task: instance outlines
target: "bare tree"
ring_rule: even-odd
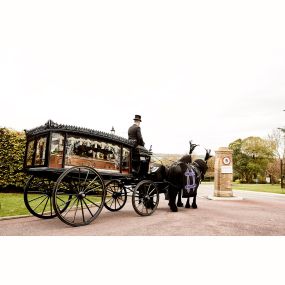
[[[268,135],[269,139],[274,142],[275,146],[275,154],[276,158],[277,158],[273,164],[269,165],[268,169],[267,170],[268,174],[272,177],[273,183],[277,176],[281,178],[281,186],[283,189],[284,185],[284,169],[285,149],[285,130],[280,128],[277,129],[274,129],[271,134]]]
[[[269,140],[271,140],[275,145],[275,155],[280,159],[285,157],[285,144],[284,146],[285,138],[285,133],[284,133],[279,129],[274,129],[271,134],[268,135]]]

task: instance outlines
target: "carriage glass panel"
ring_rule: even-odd
[[[34,149],[35,140],[32,140],[28,142],[27,149],[26,162],[26,166],[32,166],[33,162],[33,159],[35,148]]]
[[[120,146],[114,143],[104,142],[97,139],[90,138],[73,135],[69,135],[67,138],[66,150],[65,161],[65,166],[67,167],[84,165],[85,166],[89,166],[97,170],[101,170],[113,172],[120,172],[120,160],[121,150]]]
[[[41,166],[45,165],[46,159],[46,153],[47,141],[47,137],[45,136],[46,137],[41,137],[37,139],[36,146],[35,163],[35,165],[40,166]]]
[[[130,150],[129,148],[123,147],[122,156],[122,173],[130,173]]]
[[[50,168],[62,168],[63,160],[64,141],[64,137],[63,134],[59,133],[52,133],[51,140],[50,158],[49,165]]]

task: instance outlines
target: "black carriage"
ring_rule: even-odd
[[[100,214],[104,206],[111,211],[118,211],[124,207],[128,196],[132,196],[132,204],[136,213],[143,216],[151,215],[157,208],[159,201],[159,194],[167,188],[167,183],[155,178],[154,173],[149,171],[151,152],[139,147],[135,148],[129,140],[112,134],[89,129],[63,125],[49,121],[44,125],[26,132],[27,141],[24,164],[25,171],[31,175],[24,189],[24,199],[26,207],[34,216],[45,219],[57,217],[65,223],[72,226],[79,226],[89,224]]]

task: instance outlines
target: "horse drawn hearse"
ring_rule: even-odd
[[[160,193],[169,192],[170,199],[169,204],[172,211],[175,206],[170,203],[175,202],[177,191],[181,186],[177,182],[176,164],[173,170],[173,179],[165,179],[165,167],[155,167],[150,171],[150,161],[152,153],[144,148],[134,146],[132,142],[119,136],[99,131],[54,123],[50,120],[45,125],[26,131],[26,147],[24,163],[24,169],[30,176],[24,190],[24,201],[27,208],[34,216],[45,219],[57,217],[65,223],[71,226],[87,225],[97,218],[104,206],[110,211],[118,211],[124,207],[129,195],[132,200],[132,205],[136,213],[142,216],[147,216],[152,214],[158,206]],[[202,173],[199,167],[193,167],[196,172]],[[197,188],[199,183],[193,184]],[[186,181],[189,182],[189,174]]]

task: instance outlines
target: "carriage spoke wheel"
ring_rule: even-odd
[[[53,210],[51,198],[54,185],[54,181],[44,178],[39,178],[32,175],[27,182],[24,191],[24,202],[27,208],[31,214],[39,218],[47,219],[54,218],[56,215],[55,211]]]
[[[127,200],[127,191],[126,189],[120,181],[116,180],[112,180],[107,183],[106,184],[106,197],[104,206],[110,211],[118,211],[123,208]]]
[[[104,183],[99,173],[91,167],[83,166],[77,166],[69,169],[62,173],[55,185],[52,198],[53,206],[56,213],[60,220],[71,226],[80,226],[90,224],[100,213],[104,205],[106,192]]]
[[[147,216],[152,214],[156,209],[158,205],[159,201],[159,192],[155,184],[151,181],[147,180],[142,180],[144,181],[139,182],[135,188],[133,192],[132,199],[132,203],[133,207],[137,214],[138,214],[142,216]]]

